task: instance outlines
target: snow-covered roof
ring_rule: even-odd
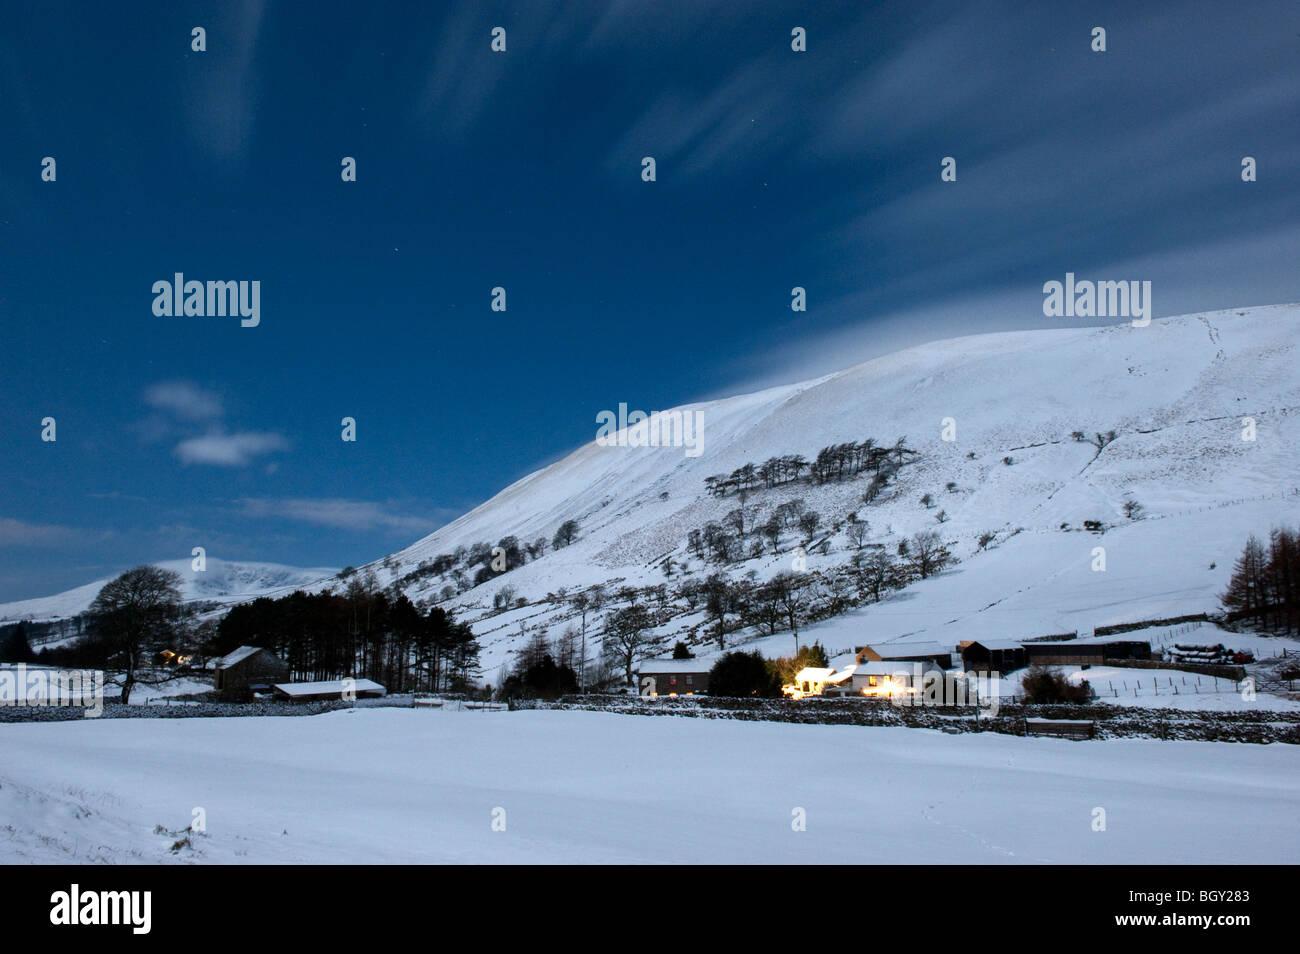
[[[274,688],[292,697],[299,696],[343,694],[344,688],[344,679],[323,681],[275,684]],[[386,688],[382,685],[368,679],[357,679],[351,681],[351,687],[356,693],[369,692],[386,692]]]
[[[834,671],[822,681],[826,684],[836,685],[841,684],[849,680],[853,675],[855,670],[855,666],[850,666],[838,671]]]
[[[916,641],[918,642],[902,642],[877,645],[872,647],[883,659],[908,659],[952,654],[952,647],[942,645],[937,642]]]
[[[649,659],[642,661],[637,672],[650,674],[663,673],[676,673],[687,672],[691,673],[708,672],[712,667],[710,663],[696,658],[689,659]]]
[[[959,646],[959,650],[964,649],[970,645],[977,643],[986,649],[993,650],[1002,650],[1022,648],[1023,641],[1019,640],[1003,638],[979,638],[981,639],[963,641]]]
[[[240,647],[223,657],[215,661],[214,668],[219,669],[227,668],[240,662],[261,651],[261,647],[251,646],[246,645]]]

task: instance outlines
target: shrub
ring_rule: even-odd
[[[539,661],[528,667],[523,673],[509,676],[504,682],[499,693],[500,698],[539,698],[553,700],[568,693],[576,692],[578,687],[577,675],[570,666],[557,665],[551,655],[547,654]]]
[[[710,696],[761,697],[774,697],[780,695],[780,685],[766,659],[757,651],[749,653],[734,651],[720,657],[710,671],[708,692]]]
[[[803,645],[793,657],[782,657],[771,661],[770,665],[779,684],[784,685],[793,682],[796,674],[803,669],[809,667],[827,668],[830,663],[826,651],[819,643],[815,642],[811,645]]]
[[[1085,704],[1093,700],[1094,693],[1090,684],[1085,680],[1075,683],[1070,681],[1064,673],[1055,668],[1034,666],[1028,669],[1022,681],[1022,687],[1027,703],[1064,703]]]

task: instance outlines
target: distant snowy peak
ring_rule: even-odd
[[[191,560],[184,559],[158,562],[153,565],[176,572],[181,578],[180,591],[185,602],[215,602],[230,604],[270,595],[279,595],[301,587],[308,587],[334,575],[338,569],[329,567],[301,568],[271,563],[231,561],[208,557],[203,571],[194,570]],[[86,610],[99,592],[113,577],[102,579],[52,596],[0,604],[0,622],[23,620],[45,620],[70,617]]]

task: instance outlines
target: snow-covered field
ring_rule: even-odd
[[[1177,709],[1201,711],[1300,711],[1300,701],[1288,695],[1258,691],[1249,699],[1231,679],[1217,678],[1179,670],[1171,666],[1167,669],[1141,669],[1092,665],[1087,671],[1078,666],[1058,666],[1072,682],[1087,681],[1092,685],[1099,703],[1128,707]],[[1022,693],[1022,680],[1026,670],[1019,670],[999,680],[998,689],[1003,698]]]
[[[488,862],[1083,863],[1300,863],[1300,844],[1293,836],[1300,807],[1295,750],[1291,746],[1121,740],[1094,743],[916,730],[640,717],[576,711],[473,712],[360,709],[313,717],[94,721],[0,726],[0,862],[251,862],[284,863]],[[197,810],[204,812],[207,831],[175,854],[171,849],[181,831]],[[1105,831],[1094,831],[1095,810],[1104,809]],[[807,830],[793,830],[801,808]]]

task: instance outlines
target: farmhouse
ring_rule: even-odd
[[[386,695],[386,687],[368,679],[339,679],[335,680],[308,682],[275,684],[274,689],[277,697],[297,702],[322,701],[347,698],[378,698]],[[350,692],[350,696],[344,695]]]
[[[796,674],[794,683],[783,687],[783,693],[794,700],[811,696],[836,697],[888,697],[916,693],[927,673],[938,668],[931,663],[918,662],[872,661],[856,663],[838,671],[831,668],[807,667]]]
[[[643,661],[638,671],[638,683],[643,693],[651,696],[668,695],[688,695],[707,692],[710,667],[696,658],[685,659],[650,659]]]
[[[793,683],[782,687],[783,694],[795,699],[813,695],[843,695],[852,692],[851,680],[853,667],[851,666],[840,672],[828,667],[805,667],[796,674]]]
[[[211,666],[215,671],[215,688],[219,690],[236,689],[269,690],[276,681],[286,679],[289,674],[288,664],[269,651],[255,646],[242,646],[232,652],[214,661]]]
[[[853,667],[852,686],[855,695],[874,697],[886,697],[914,693],[919,686],[915,670],[916,662],[878,661],[871,661],[857,664]],[[927,667],[927,663],[919,663],[923,672]]]

